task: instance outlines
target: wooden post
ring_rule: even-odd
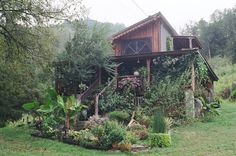
[[[147,81],[148,87],[150,85],[151,75],[151,71],[150,67],[151,69],[150,65],[151,67],[151,62],[150,58],[146,60],[147,70],[148,75],[147,76]]]
[[[192,73],[191,77],[192,83],[191,81],[191,86],[193,93],[195,90],[195,73],[194,64],[192,62]]]
[[[117,81],[118,75],[118,67],[116,67],[115,70],[115,90],[118,86],[118,79]]]
[[[192,37],[189,37],[189,48],[192,49],[193,48],[192,43]]]
[[[95,117],[98,118],[99,109],[98,109],[99,95],[98,93],[95,98]]]

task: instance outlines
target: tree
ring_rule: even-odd
[[[208,57],[220,55],[221,56],[227,56],[231,58],[233,63],[236,63],[236,30],[236,5],[235,7],[227,9],[223,11],[216,10],[211,16],[211,20],[208,22],[202,19],[200,21],[193,23],[187,24],[185,29],[181,32],[187,35],[194,35],[199,37],[201,44],[202,42],[203,48],[202,53],[206,56],[210,56]]]
[[[82,83],[87,85],[96,79],[99,68],[104,68],[108,71],[112,71],[113,64],[110,64],[107,54],[109,54],[111,50],[111,45],[106,37],[106,30],[102,27],[96,27],[90,28],[86,25],[82,24],[80,22],[76,24],[76,32],[74,36],[66,45],[66,49],[58,58],[56,65],[56,74],[55,72],[57,82],[62,85],[60,87],[64,89],[63,93],[70,95],[80,93],[78,85]]]
[[[70,20],[74,18],[79,18],[83,12],[83,6],[80,1],[72,0],[66,0],[60,1],[60,4],[56,5],[56,1],[40,0],[1,0],[0,3],[0,75],[0,126],[4,125],[7,120],[16,119],[20,117],[21,104],[36,99],[40,100],[44,90],[48,87],[46,86],[52,84],[51,78],[53,70],[51,64],[55,57],[55,53],[54,49],[55,39],[51,31],[50,25],[58,23],[65,19]],[[73,8],[77,8],[76,12]]]
[[[43,56],[41,54],[40,43],[36,42],[37,40],[41,38],[44,33],[44,37],[48,35],[47,26],[55,22],[58,22],[64,19],[69,20],[75,17],[75,15],[80,17],[83,12],[83,7],[81,3],[81,0],[77,1],[73,0],[66,0],[60,1],[60,4],[56,5],[56,1],[40,0],[1,0],[0,5],[0,34],[6,47],[6,56],[7,58],[17,53],[24,54],[25,58],[30,55],[36,57]]]

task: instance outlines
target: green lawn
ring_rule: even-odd
[[[156,155],[185,156],[222,156],[220,155],[229,156],[236,155],[236,103],[223,102],[225,103],[222,106],[222,115],[217,119],[213,122],[204,123],[200,122],[196,122],[190,125],[184,126],[179,127],[172,130],[172,139],[173,143],[172,147],[166,148],[159,148],[153,149],[148,153],[141,153],[138,155]],[[68,156],[77,155],[81,156],[104,155],[125,155],[125,153],[117,153],[98,151],[94,150],[90,150],[75,146],[65,144],[55,141],[50,140],[31,137],[27,128],[17,128],[17,129],[6,127],[8,128],[0,128],[0,155],[7,156],[15,155],[19,156],[24,155],[32,155],[57,156],[55,155]]]

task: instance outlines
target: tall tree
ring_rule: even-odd
[[[28,56],[30,55],[36,57],[42,56],[41,53],[41,46],[38,40],[43,37],[48,36],[47,26],[55,22],[59,22],[64,19],[69,20],[75,18],[75,14],[78,18],[84,11],[80,0],[79,1],[75,0],[65,0],[58,2],[54,0],[50,1],[46,0],[0,0],[0,34],[6,47],[6,51],[7,51],[5,56],[8,58],[14,54],[18,53]]]
[[[223,11],[216,10],[211,16],[211,20],[208,22],[201,19],[200,21],[193,23],[187,24],[185,29],[182,32],[186,35],[193,35],[198,36],[203,46],[203,48],[202,53],[206,56],[217,56],[215,55],[227,56],[231,58],[233,63],[236,63],[236,5],[235,7],[223,10]]]
[[[98,68],[104,68],[108,70],[108,71],[112,70],[113,65],[109,61],[108,55],[111,51],[111,45],[107,39],[107,33],[106,27],[100,26],[89,28],[86,24],[82,24],[80,22],[76,24],[76,31],[74,36],[71,40],[67,42],[66,47],[64,52],[60,54],[56,66],[56,76],[57,82],[61,84],[61,88],[63,88],[63,93],[71,95],[72,94],[76,94],[80,92],[79,87],[78,87],[81,83],[89,85],[89,83],[93,81],[97,76]]]
[[[50,73],[53,72],[51,62],[53,61],[55,52],[53,46],[55,39],[49,27],[53,24],[58,23],[64,20],[71,20],[77,18],[81,18],[84,11],[83,5],[82,5],[80,0],[63,0],[59,2],[55,0],[1,0],[0,3],[0,75],[0,126],[4,124],[8,120],[19,117],[18,113],[17,113],[23,103],[29,101],[40,98],[43,90],[45,89],[46,85],[50,85]]]

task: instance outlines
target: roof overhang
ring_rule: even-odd
[[[154,21],[161,20],[170,31],[171,32],[173,36],[177,36],[178,34],[175,30],[166,19],[162,14],[163,13],[159,12],[146,18],[132,25],[117,33],[111,36],[111,40],[115,40],[133,31],[138,29],[139,28],[144,26]]]
[[[123,62],[133,60],[143,59],[147,59],[149,58],[151,59],[160,56],[180,56],[190,54],[198,54],[202,59],[205,65],[207,66],[208,70],[210,76],[213,81],[218,81],[219,78],[217,76],[214,72],[207,60],[202,56],[198,49],[192,49],[190,50],[171,51],[161,52],[149,53],[136,55],[132,55],[116,56],[111,56],[113,61],[118,62]]]

